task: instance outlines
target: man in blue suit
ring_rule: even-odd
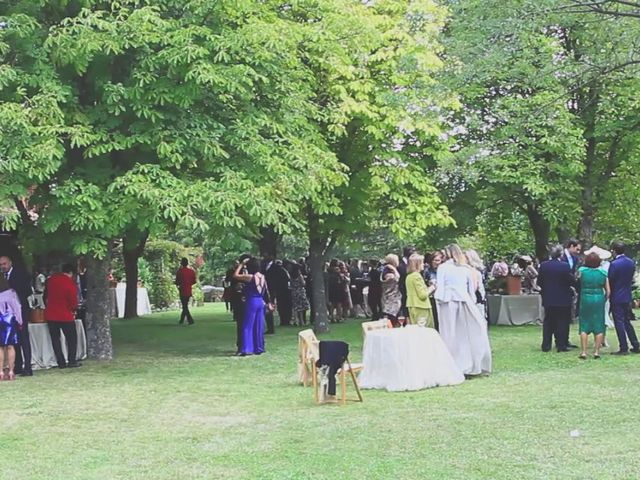
[[[578,268],[580,261],[579,255],[581,252],[581,245],[579,241],[575,239],[570,239],[565,242],[565,248],[561,257],[561,260],[569,265],[573,274],[575,274]]]
[[[550,250],[550,260],[543,262],[539,268],[538,284],[541,288],[542,302],[545,309],[545,316],[543,324],[543,338],[541,348],[544,352],[551,350],[552,342],[552,337],[555,337],[557,352],[565,352],[569,350],[569,334],[571,318],[572,292],[572,287],[575,287],[575,278],[568,263],[562,260],[563,250],[562,246],[556,245]]]
[[[611,293],[610,301],[612,314],[619,343],[619,351],[611,353],[614,355],[626,355],[629,351],[629,347],[627,341],[627,335],[632,347],[630,352],[640,353],[640,345],[634,329],[630,322],[631,313],[632,291],[632,287],[635,270],[635,262],[624,254],[625,250],[625,246],[622,242],[616,241],[611,244],[611,251],[614,256],[614,260],[610,264],[608,275]]]

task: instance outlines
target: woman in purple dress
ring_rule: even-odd
[[[239,281],[244,282],[245,308],[242,329],[242,344],[240,350],[240,356],[244,356],[265,353],[265,348],[264,334],[265,328],[265,309],[267,305],[266,298],[268,301],[268,290],[266,280],[263,274],[260,273],[260,263],[257,258],[252,257],[239,264],[234,273],[234,278]],[[245,265],[247,273],[245,274],[240,273]]]
[[[2,276],[0,276],[0,380],[14,380],[15,349],[14,348],[18,343],[18,330],[24,324],[21,315],[21,306],[17,294],[10,287],[7,280]],[[7,360],[8,370],[7,374],[4,373],[4,368],[5,355]]]

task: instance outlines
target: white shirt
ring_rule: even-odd
[[[573,255],[570,253],[568,249],[564,249],[564,254],[571,269],[573,269],[574,263]]]

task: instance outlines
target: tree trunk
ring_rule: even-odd
[[[329,332],[328,314],[325,290],[325,281],[324,272],[325,258],[323,245],[316,243],[310,243],[309,256],[309,264],[311,277],[312,291],[312,297],[313,311],[311,320],[313,323],[315,332],[320,333]]]
[[[260,227],[260,237],[257,242],[261,259],[262,258],[266,258],[277,259],[277,249],[281,236],[280,234],[276,232],[273,226]]]
[[[93,256],[87,256],[87,271],[88,277],[86,306],[87,304],[86,320],[87,350],[89,358],[100,360],[111,360],[113,356],[113,351],[110,327],[110,317],[113,310],[112,304],[114,297],[109,295],[107,277],[111,259],[111,245],[109,245],[107,255],[100,259]]]
[[[534,235],[536,257],[541,261],[548,259],[548,248],[550,233],[550,222],[540,213],[538,205],[527,204],[527,215],[531,229]]]
[[[312,296],[311,301],[312,305],[311,322],[313,323],[315,332],[320,333],[329,332],[329,327],[327,305],[325,290],[325,281],[324,268],[326,260],[327,250],[327,240],[326,236],[322,234],[318,217],[309,206],[308,208],[309,248],[309,263],[311,278],[311,284]]]
[[[585,203],[583,213],[579,223],[578,230],[578,237],[583,243],[584,249],[590,248],[593,244],[594,234],[594,216],[593,205],[590,203]]]
[[[123,256],[126,280],[125,309],[124,314],[124,318],[128,319],[137,317],[137,292],[138,276],[139,272],[138,267],[138,261],[144,250],[149,233],[146,229],[142,234],[129,233],[123,237]]]
[[[585,168],[582,179],[581,206],[581,216],[578,226],[578,239],[582,241],[585,247],[589,248],[593,244],[594,234],[593,224],[596,211],[598,183],[602,181],[602,176],[598,166],[598,139],[596,135],[596,127],[599,101],[600,99],[598,85],[592,85],[588,90],[585,97],[581,99],[581,117],[584,123],[585,153]]]
[[[556,232],[557,238],[559,243],[564,245],[565,242],[572,236],[571,229],[564,225],[563,226],[559,226],[556,228]]]
[[[593,227],[595,212],[594,185],[597,180],[594,176],[594,171],[597,158],[597,150],[596,152],[597,143],[593,133],[593,124],[589,131],[591,135],[587,138],[586,147],[585,174],[582,182],[583,186],[581,194],[581,216],[578,225],[578,239],[583,242],[585,249],[590,247],[593,243],[594,234]]]

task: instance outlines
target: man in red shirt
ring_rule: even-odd
[[[179,268],[176,274],[176,280],[175,282],[178,287],[182,306],[182,310],[179,324],[183,324],[185,319],[187,319],[190,326],[195,323],[189,311],[189,301],[192,295],[192,287],[196,282],[196,274],[194,270],[189,267],[187,258],[181,258],[181,268]]]
[[[60,273],[55,273],[48,278],[45,285],[45,308],[44,315],[50,334],[53,348],[59,368],[72,368],[81,366],[77,359],[77,334],[75,322],[75,311],[78,305],[78,299],[77,286],[73,280],[75,268],[70,264],[64,264]],[[68,361],[64,357],[61,345],[60,331],[63,332],[67,343]]]

